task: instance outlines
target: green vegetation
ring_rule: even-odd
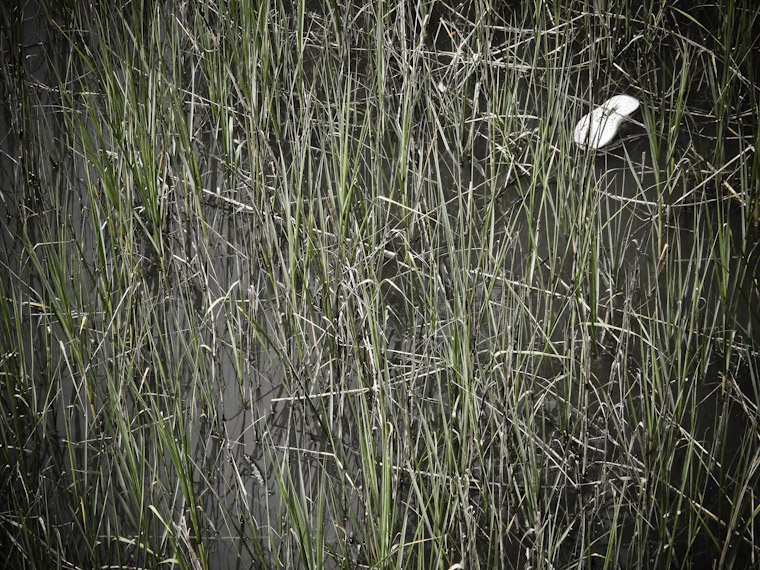
[[[758,235],[760,200],[758,45],[759,4],[751,0],[725,2],[527,1],[513,7],[485,0],[396,2],[199,1],[40,2],[40,7],[0,6],[0,232],[0,566],[11,568],[437,568],[760,568],[760,379]],[[620,92],[643,102],[626,133],[607,149],[587,153],[572,142],[573,127],[591,107]]]

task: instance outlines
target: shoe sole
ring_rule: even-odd
[[[625,95],[618,95],[610,98],[600,106],[581,118],[574,131],[574,141],[581,146],[597,149],[609,144],[614,138],[622,122],[636,111],[640,105],[639,101],[633,97]]]

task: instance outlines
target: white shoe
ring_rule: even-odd
[[[577,144],[594,148],[600,148],[611,142],[615,136],[622,122],[636,111],[641,103],[633,97],[625,95],[618,95],[610,98],[599,107],[581,118],[574,130],[574,140]]]

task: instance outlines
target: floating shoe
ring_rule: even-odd
[[[622,122],[636,111],[641,103],[633,97],[625,95],[618,95],[610,98],[599,107],[581,118],[574,131],[574,140],[577,144],[595,149],[603,147],[613,140]]]

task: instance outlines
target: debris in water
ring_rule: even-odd
[[[594,148],[600,148],[611,142],[615,136],[622,122],[633,114],[640,105],[639,101],[633,97],[625,95],[618,95],[612,97],[591,112],[581,118],[574,131],[574,139],[577,144]]]
[[[244,453],[244,458],[249,465],[251,469],[251,474],[260,486],[266,487],[266,485],[262,475],[255,463],[252,456]]]

